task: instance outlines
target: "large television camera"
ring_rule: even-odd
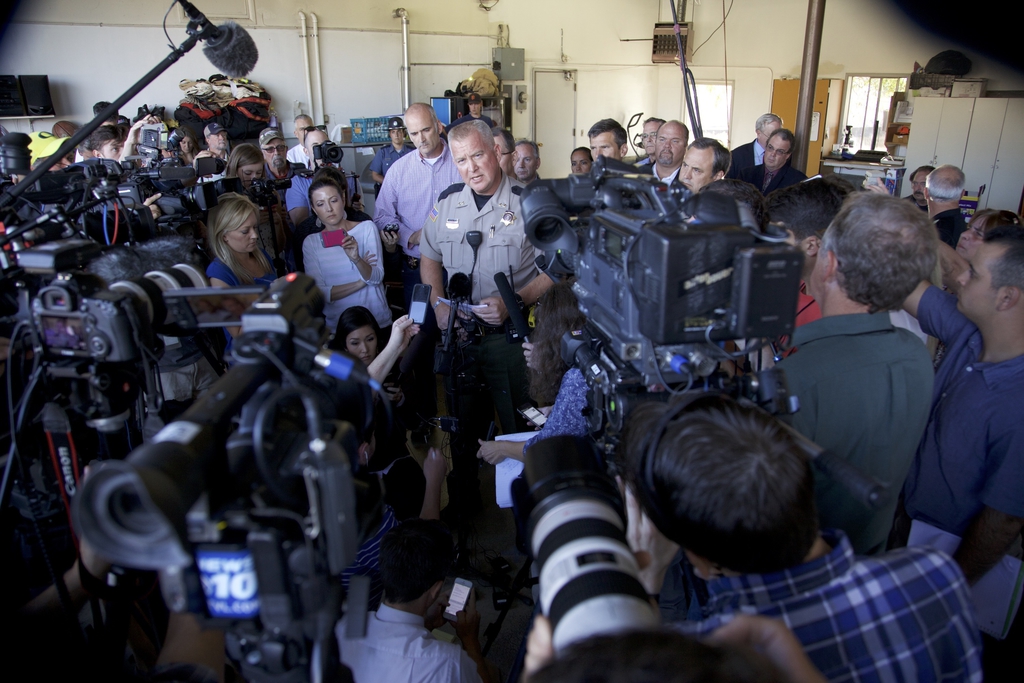
[[[366,528],[379,493],[353,479],[358,443],[365,438],[372,412],[371,379],[352,359],[321,349],[329,334],[321,316],[323,300],[311,277],[291,275],[279,280],[244,313],[233,351],[236,364],[189,410],[125,459],[101,462],[74,500],[75,526],[97,552],[123,567],[158,571],[165,602],[173,611],[192,612],[226,632],[227,649],[247,680],[333,680],[341,666],[333,627],[342,613],[341,572],[354,560],[361,531]],[[350,595],[349,606],[360,601]]]
[[[553,278],[576,276],[573,289],[588,320],[586,329],[570,333],[563,341],[562,354],[567,364],[581,367],[591,388],[591,421],[595,434],[610,428],[611,437],[620,430],[627,413],[637,401],[665,398],[698,385],[727,383],[776,412],[791,412],[784,379],[770,372],[736,381],[713,375],[720,361],[734,358],[722,348],[723,341],[771,338],[792,334],[802,265],[801,251],[782,244],[783,237],[760,233],[748,209],[727,197],[710,193],[692,195],[683,187],[666,185],[623,164],[602,158],[595,161],[591,174],[534,182],[524,191],[521,203],[527,237],[542,253],[537,264]]]

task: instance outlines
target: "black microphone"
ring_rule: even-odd
[[[232,21],[214,27],[200,10],[186,0],[178,0],[191,22],[197,25],[199,36],[206,44],[203,49],[203,53],[213,66],[229,77],[240,77],[248,75],[254,68],[258,59],[258,50],[252,38],[244,28]]]
[[[503,272],[499,272],[494,275],[494,280],[507,311],[513,327],[515,331],[514,341],[528,341],[529,326],[514,292],[507,278]]]
[[[450,300],[461,299],[468,299],[471,295],[471,283],[468,275],[460,272],[454,274],[449,280],[447,288]]]

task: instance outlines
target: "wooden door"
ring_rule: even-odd
[[[808,144],[807,167],[805,171],[809,177],[818,174],[823,146],[826,142],[827,121],[829,112],[829,101],[830,79],[818,79],[816,83],[813,108],[812,128]],[[784,127],[795,132],[800,79],[774,80],[771,111],[782,118]]]

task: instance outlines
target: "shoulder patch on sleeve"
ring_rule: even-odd
[[[463,190],[466,184],[463,183],[456,183],[451,185],[443,191],[442,191],[438,197],[439,202],[449,196],[457,193]]]
[[[521,195],[524,188],[520,186],[516,185],[512,185],[511,190],[512,193],[518,196]]]

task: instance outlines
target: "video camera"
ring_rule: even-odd
[[[342,612],[341,571],[354,560],[360,536],[376,499],[372,490],[353,479],[358,441],[365,439],[373,407],[368,385],[380,388],[353,359],[320,349],[329,335],[321,315],[323,298],[311,278],[295,273],[279,280],[242,315],[242,329],[234,344],[235,365],[188,411],[124,460],[102,462],[73,501],[76,526],[96,551],[120,566],[158,571],[166,603],[174,611],[191,611],[226,632],[227,649],[247,680],[332,680],[340,666],[334,627]],[[350,595],[349,608],[360,601]]]
[[[730,358],[720,346],[722,341],[782,336],[793,332],[803,254],[781,243],[782,238],[760,233],[748,209],[730,198],[714,194],[691,195],[684,187],[668,186],[623,164],[599,157],[590,174],[533,183],[522,194],[522,210],[527,238],[542,252],[537,264],[553,278],[575,275],[574,291],[588,320],[586,329],[566,335],[562,348],[564,362],[582,369],[593,392],[592,425],[596,433],[609,426],[617,433],[628,410],[637,400],[665,399],[667,392],[647,392],[655,384],[670,391],[682,384],[687,391],[698,379],[708,383],[720,360]],[[784,381],[768,374],[759,381],[747,380],[745,389],[753,392],[752,398],[771,402],[774,412],[790,412]]]

